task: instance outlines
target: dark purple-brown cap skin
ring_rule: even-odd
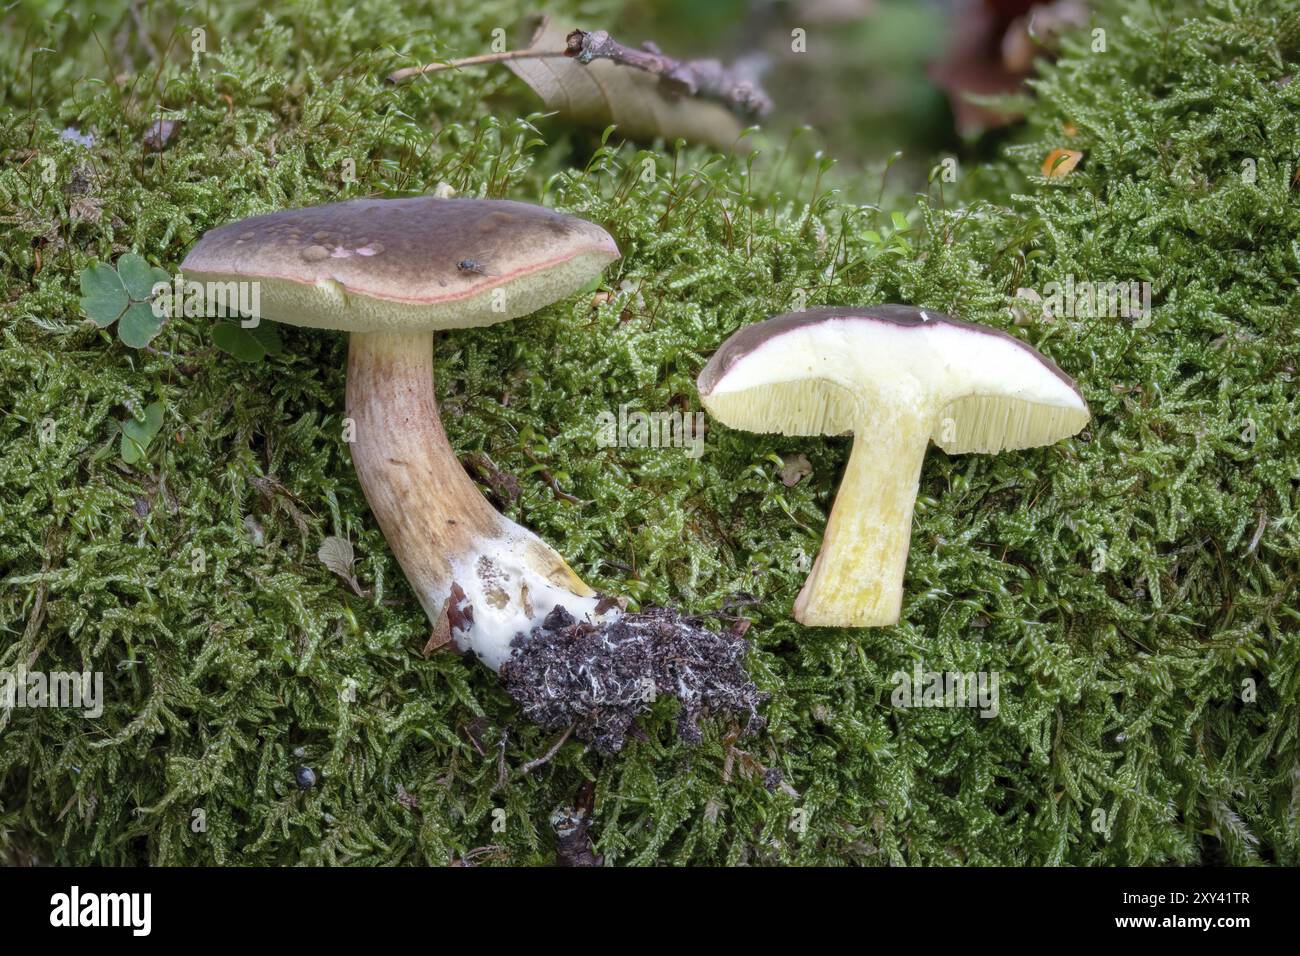
[[[472,297],[490,287],[509,283],[514,277],[535,272],[589,250],[602,251],[610,260],[618,256],[611,237],[594,224],[541,206],[505,200],[463,199],[424,196],[398,199],[358,199],[328,205],[279,211],[212,229],[192,248],[181,269],[198,274],[282,280],[309,285],[326,279],[340,284],[350,293],[398,302],[431,303]]]
[[[999,329],[958,320],[939,312],[907,305],[881,304],[866,306],[840,307],[825,307],[781,315],[743,327],[731,335],[718,349],[697,377],[697,387],[701,395],[708,395],[735,363],[762,345],[784,334],[828,320],[857,320],[883,322],[906,327],[942,324],[1007,339],[1034,356],[1050,371],[1071,388],[1083,401],[1083,397],[1073,379],[1061,370],[1055,363],[1021,340]]]
[[[230,289],[229,282],[248,282],[258,293],[253,309],[261,320],[348,332],[427,332],[493,324],[533,313],[576,292],[619,256],[619,248],[601,226],[540,206],[501,199],[443,199],[438,196],[416,196],[410,199],[354,199],[341,203],[270,213],[215,228],[201,238],[180,266],[187,279]]]

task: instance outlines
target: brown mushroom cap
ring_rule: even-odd
[[[425,331],[486,325],[529,314],[578,290],[620,254],[612,238],[595,224],[536,205],[505,200],[421,198],[361,199],[261,215],[211,230],[193,247],[181,267],[188,279],[208,282],[258,281],[261,317],[294,325],[352,331]]]

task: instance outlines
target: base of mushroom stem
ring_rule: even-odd
[[[895,575],[890,568],[868,579],[846,579],[830,580],[821,576],[810,576],[797,596],[791,614],[797,622],[807,627],[873,628],[894,626],[900,621],[903,596],[903,569],[899,568]]]
[[[557,553],[528,530],[503,518],[499,536],[481,539],[450,563],[450,579],[420,580],[415,589],[433,625],[433,641],[442,644],[449,638],[460,652],[471,654],[495,672],[511,654],[511,643],[517,635],[528,634],[541,625],[557,606],[562,605],[576,618],[593,624],[606,623],[620,615],[624,604],[612,598],[602,598],[586,585]]]
[[[767,698],[750,679],[744,666],[750,643],[735,633],[714,631],[672,609],[656,608],[625,614],[611,622],[596,626],[576,619],[558,606],[539,627],[515,640],[512,655],[499,670],[505,686],[528,719],[550,730],[570,729],[599,752],[612,755],[622,749],[628,737],[639,734],[635,721],[662,696],[674,697],[680,704],[677,725],[678,736],[687,743],[696,744],[703,737],[696,721],[706,714],[744,717],[744,735],[760,731],[767,723],[757,709]]]
[[[859,527],[836,529],[839,533],[828,536],[794,604],[793,617],[804,626],[833,627],[886,627],[899,623],[904,593],[904,579],[911,538],[911,509],[903,503],[893,507],[882,507],[873,512],[866,529]]]

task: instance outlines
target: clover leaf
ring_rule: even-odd
[[[279,355],[282,350],[280,335],[275,323],[261,322],[249,329],[236,322],[224,321],[214,324],[212,331],[212,338],[217,347],[241,361],[253,363],[260,361],[268,355]]]
[[[160,402],[154,402],[145,408],[143,422],[132,418],[121,423],[121,432],[120,453],[124,462],[131,465],[145,458],[149,444],[161,429],[164,415],[164,405]]]
[[[113,267],[98,263],[81,272],[82,309],[99,328],[106,328],[119,318],[129,304],[129,298],[117,272]]]
[[[164,320],[155,314],[150,301],[154,285],[160,282],[170,282],[170,276],[161,268],[150,266],[144,258],[134,253],[127,253],[120,257],[116,267],[102,263],[96,263],[82,271],[80,281],[82,296],[80,303],[82,310],[98,327],[106,329],[118,321],[118,337],[127,346],[138,349],[146,346],[160,331]]]

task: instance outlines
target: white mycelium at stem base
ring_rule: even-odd
[[[731,427],[790,435],[854,435],[853,448],[814,567],[795,602],[794,617],[803,624],[841,627],[890,625],[899,621],[913,512],[924,456],[931,440],[949,453],[990,452],[1043,445],[1078,432],[1089,419],[1089,410],[1073,381],[1031,347],[999,331],[906,306],[828,308],[781,316],[743,328],[725,342],[700,374],[698,385],[705,408]]]
[[[510,641],[519,633],[527,635],[560,603],[576,618],[597,620],[596,597],[554,550],[526,529],[498,513],[484,498],[458,462],[442,427],[434,393],[431,332],[370,332],[351,335],[347,381],[347,414],[356,424],[351,456],[372,511],[429,619],[473,617],[450,633],[457,644],[496,671],[510,655]],[[453,585],[458,586],[464,597],[452,600]]]
[[[194,246],[181,267],[188,277],[202,281],[259,283],[262,318],[299,326],[351,332],[346,405],[355,425],[352,454],[368,502],[435,629],[498,670],[518,633],[528,635],[558,603],[577,619],[595,619],[596,598],[557,553],[530,532],[495,512],[463,471],[446,439],[434,399],[432,349],[435,331],[488,325],[527,315],[578,291],[620,255],[613,238],[597,225],[539,206],[504,200],[421,198],[365,199],[271,213],[212,229]]]

